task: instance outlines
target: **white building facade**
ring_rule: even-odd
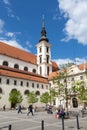
[[[51,46],[47,37],[46,36],[46,32],[44,24],[44,22],[43,20],[41,35],[41,37],[37,45],[37,55],[32,54],[14,47],[13,46],[9,46],[8,44],[0,42],[0,98],[1,96],[0,103],[0,108],[2,108],[4,104],[8,108],[14,107],[14,105],[9,102],[9,93],[13,90],[15,89],[20,91],[23,97],[23,100],[21,104],[23,107],[27,107],[28,105],[26,98],[26,94],[27,94],[30,92],[34,91],[38,97],[39,98],[41,94],[45,92],[49,92],[49,90],[50,86],[48,78],[49,74],[59,68],[57,67],[56,63],[51,62]],[[37,106],[41,106],[42,105],[39,100],[36,104]],[[55,66],[56,65],[56,68]]]

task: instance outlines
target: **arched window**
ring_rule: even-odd
[[[42,68],[40,66],[40,75],[42,75]]]
[[[8,66],[8,62],[7,61],[3,61],[3,64],[4,66]]]
[[[0,88],[0,95],[2,92],[2,88]]]
[[[72,99],[73,107],[76,108],[78,107],[78,102],[76,98],[74,98]]]
[[[19,69],[19,65],[17,63],[16,65],[15,63],[14,68]]]
[[[36,73],[36,69],[33,69],[32,72],[35,73]]]
[[[40,92],[38,91],[36,91],[36,95],[39,96],[40,94]]]
[[[18,90],[14,88],[14,89],[11,90],[11,92],[16,91]]]
[[[29,94],[29,90],[25,90],[24,93],[25,95]]]
[[[24,71],[28,71],[28,67],[24,67]]]

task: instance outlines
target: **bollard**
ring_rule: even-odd
[[[80,129],[79,124],[78,115],[76,115],[76,119],[77,125],[77,129]]]
[[[8,130],[11,130],[11,125],[9,125]]]
[[[44,120],[42,120],[41,125],[41,130],[44,130]]]
[[[62,115],[62,130],[64,130],[64,117]]]

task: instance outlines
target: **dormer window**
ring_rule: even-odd
[[[6,61],[4,61],[3,64],[4,66],[8,66],[8,62]]]
[[[35,73],[36,73],[36,69],[33,69],[32,72]]]
[[[17,63],[16,65],[15,63],[14,68],[19,69],[19,65]]]
[[[24,67],[24,71],[28,71],[28,67]]]

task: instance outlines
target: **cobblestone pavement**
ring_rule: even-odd
[[[42,119],[44,122],[44,130],[63,130],[62,125],[62,121],[61,119],[57,119],[55,118],[55,114],[48,114],[45,112],[38,112],[34,113],[34,116],[31,115],[31,113],[28,117],[27,115],[27,111],[23,111],[21,115],[21,113],[18,114],[16,110],[12,110],[8,111],[0,111],[0,128],[4,126],[7,126],[11,124],[12,128],[12,130],[42,130]],[[74,118],[66,119],[64,121],[64,130],[75,130],[79,129],[77,127],[77,122],[76,117],[72,117]],[[80,130],[87,130],[87,117],[82,118],[80,117],[78,118],[79,122],[79,126]],[[2,129],[0,129],[1,130],[9,130],[6,128]]]

